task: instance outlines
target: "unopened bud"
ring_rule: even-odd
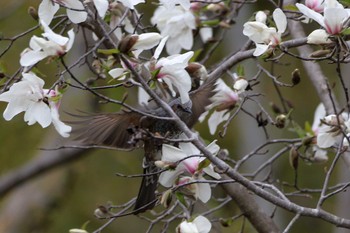
[[[295,85],[299,84],[301,79],[300,77],[300,73],[299,69],[295,69],[292,73],[292,81],[293,85]]]
[[[324,50],[318,50],[310,54],[309,56],[313,58],[325,57],[326,56],[329,54],[330,54],[331,50],[326,49]]]
[[[239,78],[235,81],[234,85],[234,89],[238,92],[240,93],[245,91],[249,84],[248,81],[243,78]]]
[[[275,122],[276,127],[280,128],[284,128],[287,120],[287,116],[283,114],[281,114],[277,116],[276,119],[276,124]]]
[[[281,114],[282,112],[280,108],[274,103],[271,102],[270,104],[272,111],[276,114]]]
[[[312,137],[307,137],[303,138],[302,143],[302,145],[307,146],[316,144],[316,137],[314,136],[310,136]]]
[[[138,35],[128,35],[121,39],[121,40],[118,46],[119,51],[123,53],[128,53],[132,48],[134,46],[138,39]]]
[[[298,161],[299,155],[297,151],[294,147],[292,147],[289,152],[289,162],[291,166],[294,170],[297,170],[298,166]]]
[[[99,206],[96,210],[95,208],[94,215],[99,218],[104,218],[109,217],[110,214],[109,213],[108,209],[104,206],[100,205],[102,206]]]
[[[162,196],[160,202],[165,208],[168,208],[172,200],[172,190],[170,189],[166,191],[165,191]]]
[[[37,10],[32,6],[31,5],[28,9],[28,13],[34,20],[38,21],[38,19],[39,19]]]

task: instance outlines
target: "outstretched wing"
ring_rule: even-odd
[[[112,113],[89,115],[85,115],[81,116],[75,115],[73,116],[80,118],[80,120],[70,122],[73,126],[73,135],[76,135],[76,140],[80,140],[83,144],[88,145],[99,145],[110,146],[122,149],[130,149],[134,147],[134,146],[130,141],[132,137],[132,132],[130,132],[133,127],[139,127],[140,121],[142,115],[138,113],[134,112],[119,112],[117,113]]]
[[[210,98],[215,94],[215,90],[216,84],[217,79],[210,79],[212,80],[207,80],[196,90],[190,93],[190,98],[192,102],[192,115],[187,125],[190,127],[194,127],[192,126],[197,122],[199,117],[203,113],[207,110],[206,107],[212,103],[211,99]]]

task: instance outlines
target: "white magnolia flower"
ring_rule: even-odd
[[[42,60],[48,57],[52,57],[61,56],[70,50],[72,46],[74,41],[75,35],[72,28],[68,33],[68,38],[55,33],[42,21],[41,23],[44,29],[44,33],[42,34],[43,38],[35,36],[32,37],[29,44],[30,48],[27,49],[21,54],[20,63],[23,66],[29,66],[33,65]]]
[[[54,16],[59,9],[60,4],[61,5],[67,7],[67,15],[70,20],[74,23],[77,24],[86,21],[87,17],[87,12],[84,11],[84,7],[81,1],[77,0],[42,0],[41,4],[40,4],[38,9],[38,13],[40,20],[44,22],[48,25],[50,24]]]
[[[188,65],[189,61],[193,55],[193,50],[181,55],[178,54],[166,57],[161,58],[156,62],[155,67],[156,69],[160,69],[157,78],[160,81],[164,81],[168,86],[171,91],[173,96],[175,97],[176,93],[173,86],[175,86],[180,96],[182,104],[186,103],[190,100],[189,96],[189,92],[191,89],[191,79],[189,75],[185,69]]]
[[[20,81],[12,85],[9,91],[5,92],[0,95],[0,101],[9,102],[3,114],[4,119],[8,121],[12,119],[16,115],[22,112],[25,112],[24,119],[30,126],[37,122],[44,128],[53,123],[57,131],[64,137],[68,137],[72,127],[66,125],[60,121],[58,111],[59,102],[57,102],[57,94],[55,90],[51,90],[43,89],[44,81],[38,77],[33,73],[23,73],[23,79]]]
[[[274,47],[280,44],[281,40],[281,35],[285,32],[287,25],[287,19],[281,8],[276,8],[273,13],[273,18],[276,25],[277,29],[273,27],[267,27],[267,25],[260,21],[263,21],[261,15],[258,15],[258,21],[248,22],[244,24],[243,34],[249,37],[255,44],[256,48],[253,54],[255,56],[259,56],[266,52],[270,47]]]
[[[159,44],[159,43],[162,38],[162,37],[159,33],[155,33],[154,32],[150,33],[145,33],[138,35],[134,35],[138,38],[137,39],[136,43],[132,46],[131,50],[136,50],[135,52],[137,55],[141,53],[142,51],[150,49],[154,47]]]
[[[312,44],[328,44],[333,42],[329,39],[329,35],[325,30],[321,29],[317,29],[312,32],[311,32],[307,38],[307,43]]]
[[[217,107],[216,108],[216,109],[211,115],[208,121],[209,130],[212,135],[214,135],[216,131],[219,124],[223,122],[228,120],[229,116],[230,116],[229,111],[236,106],[237,102],[240,100],[239,95],[236,91],[233,91],[230,87],[229,88],[221,78],[217,82],[216,89],[216,93],[211,99],[213,103],[210,107],[211,108]]]
[[[317,145],[321,148],[328,148],[336,144],[339,144],[341,139],[343,136],[340,130],[343,129],[346,133],[350,133],[350,127],[349,129],[350,124],[350,120],[347,113],[343,113],[337,118],[337,116],[333,114],[331,115],[326,116],[323,120],[325,123],[320,126],[318,131],[317,138]],[[338,119],[340,124],[341,129],[338,128]]]
[[[177,227],[176,232],[179,233],[209,233],[211,229],[212,226],[209,220],[206,218],[202,216],[199,216],[194,219],[194,220],[190,222],[188,221],[184,221]]]
[[[324,8],[324,0],[305,0],[305,5],[312,10],[316,11],[314,12],[319,12],[319,13],[323,12]]]
[[[313,10],[302,4],[298,3],[296,5],[300,12],[304,14],[306,16],[314,20],[322,26],[329,35],[336,35],[340,33],[343,29],[344,23],[348,18],[349,16],[349,11],[342,6],[338,1],[334,0],[326,0],[325,2],[324,13],[323,15]]]
[[[178,148],[167,144],[163,144],[162,151],[162,161],[168,163],[173,163],[180,162],[174,170],[170,170],[163,172],[160,176],[159,181],[162,185],[166,187],[170,187],[174,185],[177,178],[182,174],[190,174],[194,180],[205,180],[202,175],[205,173],[211,176],[216,179],[220,179],[220,175],[214,171],[213,167],[211,164],[203,169],[199,169],[199,164],[206,158],[200,155],[200,151],[191,143],[180,143]],[[199,183],[197,184],[193,184],[193,186],[196,191],[195,196],[205,203],[209,200],[211,196],[211,191],[209,183]],[[214,141],[206,147],[212,154],[216,155],[220,149],[218,145]],[[192,155],[198,155],[194,157],[188,157]],[[185,181],[189,181],[187,177],[185,177]],[[182,184],[184,180],[180,180],[180,184]]]
[[[171,8],[168,8],[164,6],[160,6],[156,9],[152,18],[151,19],[152,24],[156,25],[160,32],[162,36],[169,36],[166,47],[168,54],[179,54],[182,48],[188,50],[192,49],[193,43],[193,37],[192,30],[196,28],[196,24],[194,16],[189,9],[184,9],[181,5],[177,5]]]

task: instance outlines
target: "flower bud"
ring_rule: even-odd
[[[276,124],[275,122],[276,127],[280,128],[284,128],[287,120],[287,116],[285,114],[281,114],[277,116],[276,119]]]
[[[32,6],[31,5],[28,9],[28,13],[34,20],[38,21],[39,18],[37,10]]]
[[[324,57],[331,53],[331,50],[327,49],[323,49],[325,50],[318,50],[310,54],[309,56],[313,58],[317,58]]]
[[[329,39],[329,34],[324,30],[322,29],[318,29],[311,32],[307,38],[307,43],[310,44],[328,44],[333,42]]]
[[[166,208],[168,208],[172,200],[172,190],[170,189],[166,191],[165,191],[161,197],[160,203]]]
[[[296,147],[292,147],[289,152],[289,162],[291,166],[294,170],[297,170],[298,166],[298,161],[299,155],[296,149],[294,148]]]
[[[122,38],[120,42],[119,43],[118,48],[120,52],[124,53],[128,53],[130,51],[137,41],[139,37],[138,35],[127,35],[126,37]]]
[[[293,85],[295,85],[299,84],[301,79],[300,77],[300,73],[299,69],[295,69],[292,73],[292,81]]]
[[[248,81],[243,78],[239,78],[235,81],[234,85],[234,89],[239,93],[241,93],[245,91],[249,84]]]

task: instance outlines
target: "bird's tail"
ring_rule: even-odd
[[[134,214],[136,214],[144,212],[147,210],[152,209],[155,205],[157,201],[156,194],[156,192],[158,184],[159,173],[159,167],[155,166],[154,162],[146,161],[146,158],[144,161],[144,173],[138,195],[135,205],[134,210]]]

